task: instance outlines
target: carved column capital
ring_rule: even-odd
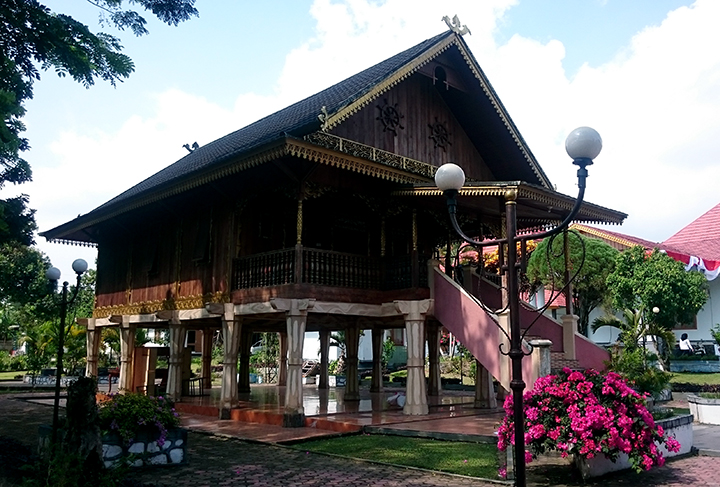
[[[415,321],[424,320],[426,314],[431,312],[433,304],[433,300],[429,299],[417,301],[406,301],[398,300],[394,301],[395,307],[397,312],[404,315],[406,321]]]

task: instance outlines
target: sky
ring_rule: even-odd
[[[24,155],[33,168],[33,182],[3,189],[1,195],[28,194],[41,232],[88,212],[187,154],[182,144],[197,142],[203,145],[335,83],[447,29],[441,17],[456,15],[472,31],[465,39],[536,158],[559,192],[576,195],[576,170],[564,150],[565,135],[578,126],[591,126],[601,134],[605,147],[590,168],[585,200],[630,214],[623,226],[609,229],[660,243],[720,202],[714,183],[720,181],[720,9],[718,0],[416,0],[278,0],[224,2],[197,0],[200,17],[170,28],[147,14],[149,35],[138,38],[98,24],[99,9],[84,1],[46,0],[47,7],[120,37],[137,70],[116,88],[100,81],[89,90],[48,70],[35,85],[34,98],[26,104],[27,133],[32,149]],[[49,243],[38,237],[38,246],[63,273],[62,279],[73,280],[70,263],[79,256],[94,266],[94,249]]]

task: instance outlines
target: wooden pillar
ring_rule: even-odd
[[[427,337],[429,360],[428,395],[435,396],[440,395],[442,388],[441,382],[440,359],[440,340],[439,325],[436,323],[428,324],[426,333]]]
[[[374,328],[372,330],[372,343],[373,363],[372,378],[370,388],[370,392],[382,392],[383,388],[382,372],[383,374],[382,360],[384,329]]]
[[[360,401],[359,387],[358,366],[358,353],[360,333],[360,329],[357,323],[347,329],[345,333],[347,353],[346,374],[346,383],[344,397],[344,401]]]
[[[415,288],[419,287],[419,265],[418,242],[417,212],[414,208],[413,208],[412,217],[412,239],[411,262],[411,287]]]
[[[90,318],[87,320],[86,343],[86,363],[87,361],[85,375],[89,377],[98,377],[98,365],[99,349],[101,334],[101,329],[96,328],[96,318]]]
[[[279,346],[279,355],[278,386],[287,386],[288,368],[288,332],[278,332]]]
[[[202,347],[201,351],[202,355],[201,362],[201,375],[203,382],[203,389],[210,389],[212,385],[212,356],[213,334],[214,336],[213,330],[209,328],[202,329]]]
[[[308,312],[314,305],[315,299],[272,299],[271,303],[274,309],[286,311],[286,323],[288,342],[288,362],[287,385],[285,389],[285,408],[283,420],[283,427],[303,427],[305,421],[303,401],[302,366],[303,345]]]
[[[238,352],[242,326],[242,321],[234,315],[234,307],[232,303],[225,303],[222,318],[223,348],[223,365],[220,408],[219,415],[219,419],[230,419],[230,411],[236,404],[238,400],[238,388],[237,379],[238,369],[237,365],[238,361]]]
[[[474,404],[474,408],[493,409],[497,409],[497,402],[493,384],[493,378],[487,369],[476,359],[475,399]]]
[[[238,393],[250,393],[250,364],[252,341],[253,334],[251,330],[243,328],[240,334],[240,341],[239,352],[240,362],[238,376]]]
[[[322,328],[319,333],[320,339],[320,371],[318,388],[325,390],[329,388],[328,374],[329,358],[330,329]]]
[[[178,401],[182,396],[183,379],[184,347],[185,341],[186,329],[180,321],[178,312],[174,310],[173,315],[169,322],[169,360],[166,396],[173,401]]]
[[[421,301],[395,301],[396,310],[404,316],[406,328],[407,350],[408,350],[406,403],[404,407],[404,415],[428,415],[428,407],[424,369],[424,337],[425,317],[430,309],[431,300],[423,300]]]
[[[304,267],[303,258],[302,236],[303,228],[303,197],[300,196],[297,203],[296,228],[295,262],[295,283],[299,284],[303,282],[303,265]]]
[[[122,315],[119,329],[120,341],[120,371],[118,383],[118,389],[120,393],[132,392],[133,374],[133,362],[134,348],[136,325],[131,324],[128,315]]]

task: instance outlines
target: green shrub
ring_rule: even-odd
[[[627,379],[638,392],[645,393],[655,396],[659,394],[669,386],[671,374],[663,371],[652,365],[654,355],[646,353],[644,349],[637,347],[638,348],[626,349],[619,353],[614,353],[608,365],[609,370],[615,371]]]
[[[4,350],[0,351],[0,371],[8,371],[12,370],[11,367],[11,362],[12,360],[10,355],[8,351]]]

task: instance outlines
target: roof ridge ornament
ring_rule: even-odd
[[[321,114],[318,114],[318,118],[321,123],[321,127],[320,127],[322,132],[327,132],[329,128],[329,114],[325,105],[323,105],[320,110]]]
[[[470,30],[466,25],[462,25],[457,15],[455,15],[451,20],[448,16],[444,16],[442,19],[447,25],[450,30],[459,35],[462,36],[466,34],[471,34]]]

